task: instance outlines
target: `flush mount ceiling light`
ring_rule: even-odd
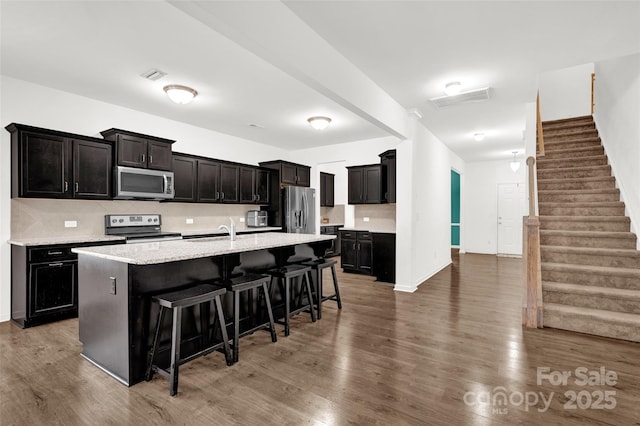
[[[197,95],[197,91],[189,87],[181,85],[168,85],[163,88],[170,100],[178,104],[187,104],[191,102]]]
[[[460,93],[462,88],[461,83],[456,81],[457,82],[451,82],[445,85],[445,87],[444,91],[447,96],[454,96]]]
[[[517,151],[513,151],[513,160],[510,164],[511,169],[514,173],[517,172],[520,167],[520,163],[516,158]]]
[[[485,134],[481,132],[476,132],[478,133],[474,133],[473,137],[475,141],[481,141],[485,138]]]
[[[332,120],[328,117],[320,116],[315,116],[307,119],[308,122],[314,129],[319,130],[323,130],[328,127],[328,126]]]

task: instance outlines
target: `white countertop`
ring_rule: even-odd
[[[50,245],[63,244],[86,243],[112,241],[123,241],[124,237],[120,236],[98,235],[92,235],[88,236],[79,236],[57,237],[43,237],[35,238],[13,239],[8,240],[9,244],[20,246],[37,246]]]
[[[349,227],[347,228],[341,228],[340,231],[352,231],[356,232],[359,231],[363,232],[380,233],[390,233],[395,235],[396,231],[392,229],[374,228],[361,228]]]
[[[141,265],[165,263],[177,261],[259,250],[330,240],[337,237],[330,235],[296,234],[267,232],[261,233],[238,235],[236,241],[230,241],[228,236],[132,244],[93,247],[73,248],[72,252],[116,261],[131,264]]]
[[[321,222],[320,227],[324,227],[333,226],[343,227],[345,225],[342,223],[322,223]]]
[[[228,235],[227,231],[217,229],[203,230],[191,230],[175,231],[181,233],[185,237],[189,237],[201,235]],[[270,232],[277,232],[283,229],[280,227],[237,227],[236,230],[237,233],[247,233]]]

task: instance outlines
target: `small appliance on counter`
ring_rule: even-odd
[[[268,212],[266,211],[251,210],[247,212],[247,227],[264,227],[268,226]]]
[[[177,232],[161,232],[161,215],[157,214],[148,214],[146,215],[105,215],[105,234],[123,236],[127,244],[132,243],[165,241],[182,239],[182,235]]]

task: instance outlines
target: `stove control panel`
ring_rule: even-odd
[[[105,226],[113,228],[114,227],[149,226],[157,226],[161,224],[161,215],[157,214],[149,214],[145,215],[105,215]]]

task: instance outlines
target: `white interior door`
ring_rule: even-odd
[[[509,184],[498,184],[498,212],[497,225],[498,235],[497,239],[498,245],[497,250],[498,254],[518,255],[522,255],[522,218],[524,214],[525,196],[525,187],[524,183],[513,183]]]

